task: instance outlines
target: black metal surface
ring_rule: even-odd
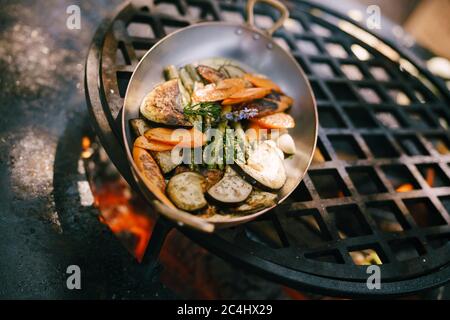
[[[2,1],[0,16],[0,99],[2,113],[0,123],[0,299],[116,299],[136,296],[137,292],[130,292],[135,285],[134,275],[140,267],[108,228],[98,221],[98,210],[87,200],[91,194],[85,175],[80,169],[81,138],[90,131],[82,85],[83,79],[83,64],[95,29],[111,7],[120,1],[92,1],[74,2],[80,5],[82,16],[81,30],[71,30],[66,27],[66,10],[74,1],[40,1]],[[81,290],[69,290],[66,285],[67,267],[75,264],[81,268]],[[159,282],[152,282],[141,292],[145,297],[155,299],[173,297]]]
[[[325,8],[298,1],[289,5],[292,21],[274,35],[295,57],[308,75],[318,100],[320,129],[318,148],[320,152],[307,175],[288,203],[281,206],[257,221],[233,229],[221,231],[212,236],[181,229],[186,234],[211,251],[249,268],[253,271],[295,287],[330,294],[363,295],[406,294],[443,284],[450,279],[449,212],[450,174],[449,137],[450,112],[448,108],[449,94],[442,82],[415,64],[414,60],[391,42],[389,56],[401,59],[403,68],[366,43],[342,31],[344,17]],[[103,143],[103,130],[112,130],[107,136],[115,152],[111,157],[122,173],[129,169],[120,164],[126,157],[120,154],[120,135],[116,123],[129,77],[143,53],[168,32],[201,20],[221,20],[244,21],[244,1],[158,1],[155,5],[127,4],[111,19],[109,28],[104,27],[97,33],[91,53],[86,75],[88,94],[94,114],[101,114],[102,122],[97,124],[97,131]],[[364,249],[374,250],[382,261],[381,269],[382,289],[370,291],[366,285],[366,267],[355,265],[349,253]],[[272,11],[261,7],[256,20],[263,26],[274,18]],[[147,28],[148,34],[133,35],[132,22]],[[434,186],[427,183],[429,166],[434,167]],[[413,190],[398,192],[405,184],[412,185]],[[426,85],[407,71],[420,74]],[[386,221],[390,222],[394,230],[386,228]],[[93,90],[99,82],[100,90]],[[368,58],[361,56],[367,52]]]

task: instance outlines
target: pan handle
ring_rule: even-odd
[[[179,224],[185,225],[200,231],[211,233],[214,231],[215,227],[214,225],[204,220],[193,215],[175,208],[172,208],[164,204],[157,200],[153,200],[153,205],[157,212],[172,220]]]
[[[266,3],[275,8],[281,13],[281,17],[269,28],[264,31],[270,36],[278,29],[283,26],[284,22],[288,19],[289,15],[289,11],[284,4],[277,0],[248,0],[246,9],[247,13],[247,22],[251,27],[256,28],[254,21],[254,7],[257,2],[262,2]]]

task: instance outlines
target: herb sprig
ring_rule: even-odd
[[[217,121],[220,119],[221,111],[221,105],[215,102],[199,102],[201,103],[191,104],[184,107],[184,114],[188,117],[202,116],[211,118],[213,121]]]

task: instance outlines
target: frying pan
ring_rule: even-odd
[[[294,58],[273,40],[272,35],[288,19],[288,10],[283,4],[275,0],[249,0],[247,4],[247,24],[241,24],[222,22],[205,22],[184,28],[165,37],[148,51],[137,66],[130,80],[125,97],[122,115],[122,126],[124,143],[133,174],[144,195],[159,213],[179,223],[206,232],[212,232],[215,227],[229,227],[252,220],[284,201],[299,184],[310,164],[316,146],[318,121],[315,99],[307,78]],[[283,89],[285,93],[294,99],[294,103],[289,112],[296,119],[296,126],[289,131],[296,143],[297,153],[285,160],[287,179],[286,183],[278,192],[278,200],[276,205],[245,216],[216,215],[210,218],[201,218],[186,212],[165,205],[146,185],[145,177],[138,170],[133,160],[130,146],[133,147],[133,134],[128,121],[139,117],[139,107],[146,94],[163,81],[163,67],[172,64],[177,67],[214,57],[227,58],[238,62],[258,73],[268,76]],[[256,2],[265,2],[278,10],[282,15],[269,29],[260,30],[255,27],[253,10]]]

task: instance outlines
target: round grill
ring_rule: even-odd
[[[306,289],[324,294],[365,295],[407,294],[442,284],[450,279],[450,215],[450,112],[448,106],[450,95],[442,80],[435,78],[395,45],[377,38],[355,22],[329,9],[298,1],[289,5],[291,17],[285,27],[275,34],[277,41],[294,56],[307,74],[317,99],[320,125],[317,151],[308,173],[299,187],[286,202],[257,221],[208,235],[181,228],[182,232],[213,252],[263,275],[299,289]],[[161,38],[175,30],[203,20],[221,20],[244,22],[245,1],[175,0],[157,1],[153,4],[128,3],[118,9],[98,30],[89,54],[86,69],[86,91],[93,122],[102,144],[112,160],[131,185],[135,187],[121,143],[118,121],[128,81],[140,58]],[[369,290],[366,284],[368,268],[361,263],[379,264],[381,273],[381,289]],[[269,7],[261,6],[257,8],[256,23],[262,27],[270,25],[277,17]]]

